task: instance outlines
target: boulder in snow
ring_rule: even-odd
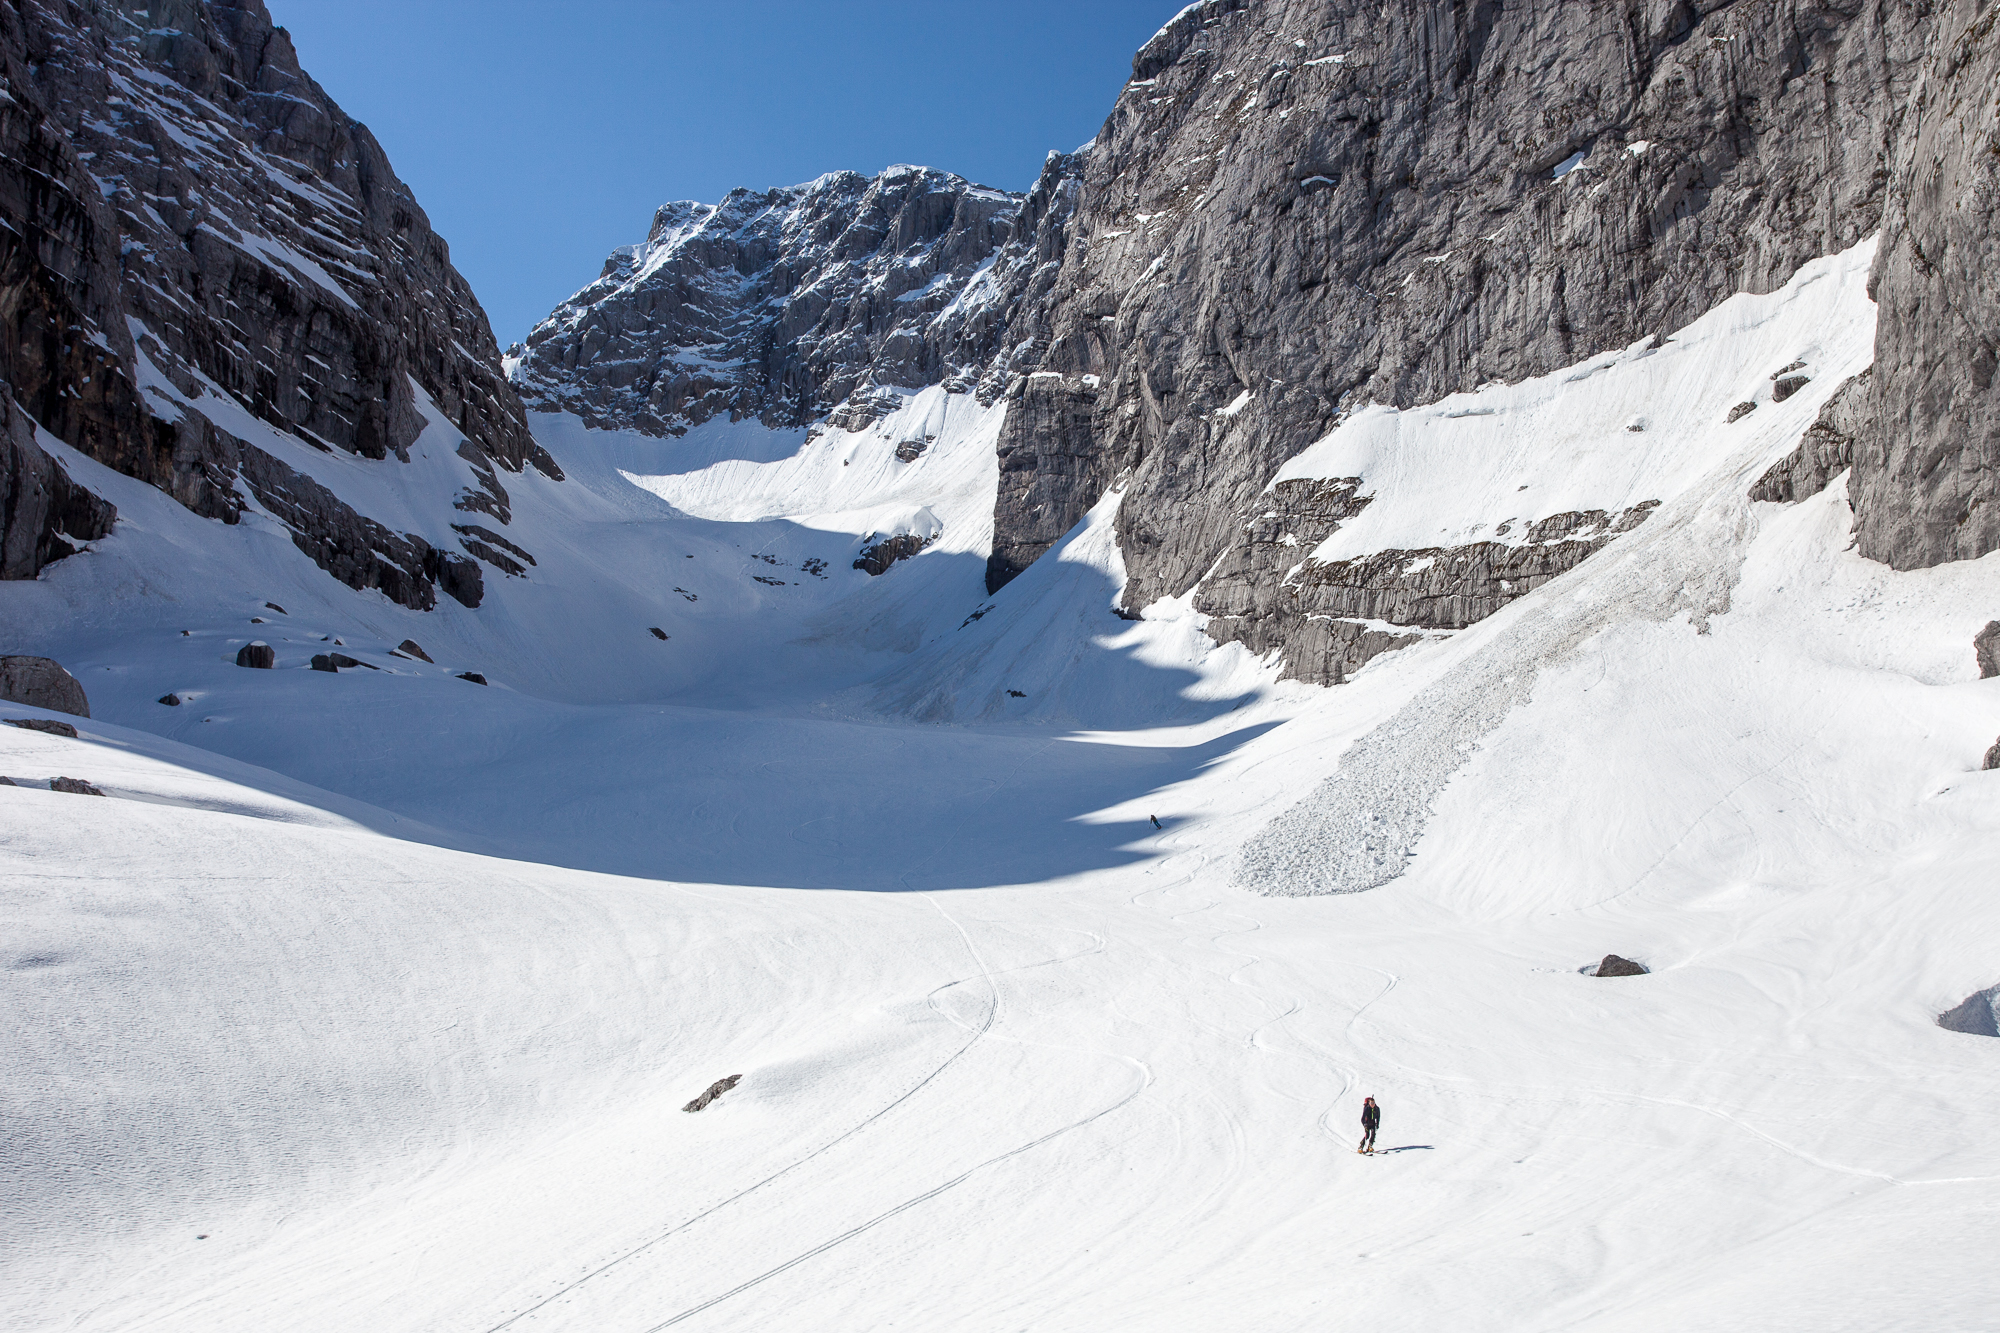
[[[1974,638],[1975,657],[1982,679],[2000,676],[2000,620],[1991,621]]]
[[[1810,382],[1810,378],[1802,375],[1791,375],[1777,380],[1773,387],[1773,402],[1783,402]]]
[[[878,576],[884,573],[894,564],[917,554],[935,539],[935,535],[923,536],[913,533],[903,533],[870,542],[862,548],[853,563],[853,568],[864,570],[872,576]]]
[[[1936,1020],[1939,1026],[1951,1031],[1990,1037],[2000,1037],[2000,986],[1994,986],[1975,993],[1953,1008],[1939,1015]]]
[[[59,776],[51,781],[50,790],[54,792],[102,797],[105,793],[83,780]]]
[[[173,693],[169,693],[160,697],[157,702],[162,705],[178,707],[183,702],[177,694]]]
[[[323,654],[312,655],[310,665],[312,670],[331,673],[337,673],[338,669],[331,655]]]
[[[260,669],[271,669],[275,667],[275,651],[268,645],[258,640],[244,646],[239,652],[235,660],[236,666]]]
[[[433,659],[414,641],[406,638],[398,647],[396,651],[413,658],[430,663]]]
[[[651,627],[649,631],[653,636],[662,641],[666,641],[670,636],[660,627]]]
[[[703,1109],[725,1092],[736,1086],[742,1075],[731,1075],[714,1083],[698,1097],[683,1107],[684,1112],[693,1113]]]
[[[0,700],[88,718],[90,714],[85,692],[76,679],[52,659],[32,656],[0,656]]]
[[[68,723],[44,719],[24,718],[26,719],[7,719],[9,725],[25,729],[73,739],[78,738],[79,734],[74,726]]]
[[[1746,401],[1733,406],[1728,413],[1727,422],[1733,424],[1756,409],[1757,404],[1753,401]]]
[[[1599,977],[1617,977],[1643,975],[1648,974],[1649,969],[1637,962],[1612,954],[1607,954],[1592,975]]]
[[[2000,740],[1996,740],[1995,744],[1986,752],[1982,766],[1982,771],[2000,770]]]
[[[474,672],[458,673],[457,678],[484,686],[489,683],[483,674]]]

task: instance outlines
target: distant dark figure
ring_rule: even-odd
[[[1149,816],[1153,826],[1157,829],[1162,829],[1163,826],[1156,816],[1157,815]]]
[[[1364,1133],[1357,1151],[1364,1154],[1372,1154],[1380,1121],[1380,1109],[1372,1097],[1365,1097],[1361,1118]]]

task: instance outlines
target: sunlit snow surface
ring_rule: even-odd
[[[8,652],[47,652],[75,668],[94,704],[80,742],[0,726],[0,773],[90,779],[109,799],[0,787],[4,1326],[85,1330],[1234,1329],[1991,1329],[2000,1301],[2000,1041],[1940,1030],[1933,1016],[2000,978],[2000,774],[1973,771],[2000,728],[2000,681],[1976,681],[1970,636],[2000,610],[2000,557],[1901,575],[1852,554],[1839,489],[1786,509],[1740,499],[1831,394],[1871,321],[1859,252],[1815,265],[1704,351],[1723,399],[1818,347],[1809,389],[1729,427],[1663,383],[1635,464],[1662,513],[1574,571],[1469,631],[1382,658],[1338,690],[1283,686],[1239,648],[1210,651],[1183,601],[1119,621],[1112,494],[1063,546],[994,598],[983,593],[995,413],[921,394],[866,432],[642,440],[536,421],[572,481],[507,476],[530,577],[489,577],[487,605],[418,614],[332,584],[267,523],[223,528],[65,452],[65,463],[121,506],[118,534],[0,598]],[[1232,887],[1243,843],[1318,789],[1357,738],[1430,728],[1407,762],[1423,789],[1403,875],[1371,893],[1275,900]],[[850,567],[866,535],[928,512],[939,541],[876,579]],[[1507,388],[1554,430],[1611,373]],[[1383,1156],[1352,1154],[1362,1095],[1384,1104]],[[306,671],[324,633],[382,671]],[[1582,970],[1613,950],[1649,964],[1651,976],[1598,980]],[[940,414],[945,427],[915,463],[891,463],[896,445]],[[229,665],[253,635],[278,647],[280,671]],[[679,1107],[729,1073],[743,1081],[697,1116]],[[1436,721],[1453,697],[1487,708],[1455,732]],[[1618,354],[1633,376],[1685,362]],[[386,655],[408,635],[437,665]]]

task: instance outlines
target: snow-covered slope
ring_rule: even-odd
[[[1360,416],[1305,465],[1374,480],[1355,550],[1404,549],[1419,520],[1470,532],[1516,494],[1600,509],[1661,499],[1652,517],[1484,621],[1377,657],[1338,690],[1277,682],[1278,662],[1208,640],[1187,597],[1120,619],[1114,491],[1048,556],[990,598],[983,591],[1000,406],[925,390],[855,431],[785,432],[718,420],[670,440],[535,421],[570,480],[511,480],[514,523],[538,563],[429,615],[333,583],[272,523],[214,524],[48,440],[43,445],[121,508],[115,533],[0,598],[0,638],[71,665],[94,705],[69,737],[0,728],[0,964],[0,1079],[13,1147],[0,1166],[6,1328],[97,1330],[842,1328],[1803,1330],[1981,1328],[1998,1306],[2000,1041],[1939,1028],[1934,1016],[1998,981],[2000,773],[1976,771],[2000,724],[2000,680],[1977,680],[1970,639],[2000,604],[2000,557],[1901,574],[1852,554],[1841,488],[1783,507],[1744,498],[1866,352],[1865,254],[1825,259],[1779,294],[1741,298],[1667,342],[1473,397],[1491,416],[1404,413],[1396,430],[1430,465],[1406,478]],[[1263,897],[1302,862],[1400,871],[1372,893]],[[1810,352],[1813,383],[1730,424],[1716,406]],[[877,576],[853,566],[883,536],[936,536]],[[1382,1155],[1351,1153],[1362,1095],[1385,1106]],[[1323,833],[1349,816],[1391,826],[1366,852]],[[278,648],[277,671],[231,665],[253,635]],[[310,671],[331,640],[377,670]],[[1570,463],[1528,474],[1534,442],[1562,439]],[[1649,976],[1588,976],[1606,952],[1639,959]],[[728,1075],[742,1080],[697,1115],[680,1108]],[[46,790],[58,775],[95,783],[104,798]],[[435,663],[388,653],[413,636]]]

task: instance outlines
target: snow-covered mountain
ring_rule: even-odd
[[[1991,525],[1993,291],[1992,4],[1480,7],[1204,0],[1147,42],[1102,134],[1018,197],[917,167],[672,206],[508,356],[372,139],[311,82],[257,0],[0,3],[0,372],[7,380],[0,576],[0,1085],[11,1147],[0,1164],[0,1329],[967,1329],[1981,1329],[2000,1305],[1993,1189],[1999,1178],[2000,539]],[[1381,1153],[1352,1154],[1364,1094],[1384,1106]]]
[[[558,308],[508,355],[514,382],[532,408],[571,412],[590,426],[674,436],[721,413],[794,428],[827,418],[864,425],[879,409],[884,388],[938,385],[991,402],[1001,390],[1021,334],[1012,327],[1024,296],[1052,286],[1061,256],[1064,223],[1075,197],[1074,160],[1053,153],[1032,196],[1015,196],[930,169],[895,165],[872,179],[845,171],[790,189],[734,192],[717,205],[675,202],[658,210],[645,242],[615,250],[599,279]]]

